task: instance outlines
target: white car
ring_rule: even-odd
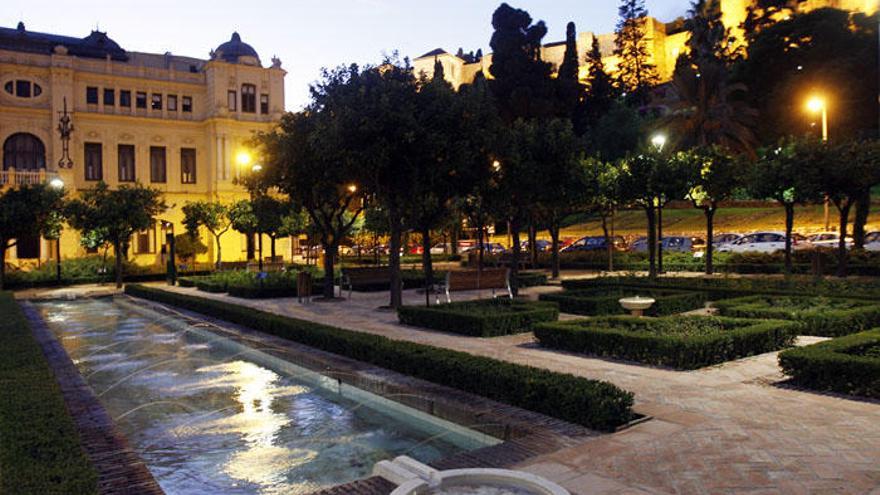
[[[871,232],[866,235],[865,239],[864,250],[872,252],[880,252],[880,232]]]
[[[838,233],[832,232],[824,232],[810,235],[807,239],[813,247],[822,248],[839,248],[839,241],[840,237]],[[853,239],[850,237],[846,237],[846,245],[847,249],[851,249],[853,245]]]
[[[726,244],[718,248],[718,252],[741,253],[751,252],[760,253],[774,253],[778,251],[784,251],[786,238],[785,234],[781,232],[759,232],[746,235],[739,239],[731,243]],[[793,249],[803,249],[811,246],[804,237],[798,234],[792,234],[792,245]]]

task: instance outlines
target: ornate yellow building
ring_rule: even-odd
[[[268,68],[262,66],[258,53],[234,32],[230,40],[218,46],[207,59],[127,51],[102,32],[94,31],[83,39],[28,31],[21,22],[16,29],[0,28],[0,142],[3,146],[0,188],[60,178],[73,194],[103,181],[112,187],[137,182],[163,190],[169,209],[161,219],[175,223],[177,233],[183,232],[181,207],[188,201],[209,200],[231,201],[246,196],[232,181],[247,170],[240,170],[235,161],[236,154],[253,132],[270,128],[284,113],[284,71],[276,58]],[[131,258],[140,264],[161,263],[162,239],[158,226],[133,238]],[[42,239],[20,239],[7,261],[44,260],[54,257],[54,245]],[[63,144],[56,126],[66,103],[75,127],[68,147],[73,168],[58,169]],[[223,260],[228,261],[245,259],[249,240],[234,231],[223,236]],[[66,230],[61,239],[62,258],[85,255],[76,231]],[[211,250],[199,260],[214,259],[211,239],[204,239]],[[279,243],[279,253],[290,251],[287,241]]]
[[[671,79],[678,56],[686,49],[689,33],[685,29],[683,19],[665,23],[648,16],[645,23],[645,37],[651,59],[662,81]],[[492,54],[473,59],[455,56],[439,48],[417,58],[413,62],[415,73],[433,76],[435,60],[443,65],[445,78],[455,87],[473,82],[476,74],[482,72],[485,77],[491,78],[489,70],[492,64]],[[615,33],[597,34],[590,32],[580,32],[577,38],[578,58],[583,65],[594,38],[598,39],[606,70],[612,74],[617,70],[618,60],[613,54],[615,43]],[[742,24],[754,0],[719,0],[722,17],[722,21],[736,39],[743,40]],[[880,0],[803,0],[798,7],[801,12],[827,7],[871,14],[880,9]],[[542,50],[542,59],[554,64],[558,68],[562,63],[565,52],[565,41],[545,45]],[[588,67],[582,65],[581,72],[585,77]]]

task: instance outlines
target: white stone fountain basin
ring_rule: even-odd
[[[557,485],[531,473],[509,470],[480,468],[439,471],[402,455],[393,461],[383,461],[374,466],[374,473],[399,485],[390,495],[570,495],[568,491]]]
[[[632,316],[643,316],[644,312],[655,304],[656,300],[652,298],[645,298],[638,296],[633,297],[623,298],[619,300],[619,302],[623,308],[631,312]]]

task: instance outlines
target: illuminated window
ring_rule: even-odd
[[[181,183],[186,184],[196,184],[196,150],[192,148],[181,148]]]
[[[265,115],[269,113],[269,95],[267,94],[261,94],[260,99],[260,113]]]
[[[152,110],[162,110],[163,104],[162,99],[162,95],[160,94],[152,94],[151,97],[151,106]]]
[[[182,99],[182,111],[186,113],[188,113],[192,112],[192,97],[188,96],[183,96]]]
[[[118,147],[118,182],[135,182],[135,149],[134,145],[120,144]]]
[[[102,180],[102,147],[101,143],[85,143],[85,180],[90,181],[98,181]]]

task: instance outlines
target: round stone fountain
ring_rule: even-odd
[[[631,312],[632,316],[640,317],[644,316],[644,312],[653,306],[656,302],[656,300],[652,298],[646,298],[638,296],[633,297],[623,298],[619,300],[619,302],[623,308]]]
[[[383,461],[374,466],[374,474],[383,477],[399,486],[390,495],[570,495],[568,491],[559,486],[540,477],[529,473],[509,470],[480,468],[439,471],[405,456],[401,456],[391,461]]]

